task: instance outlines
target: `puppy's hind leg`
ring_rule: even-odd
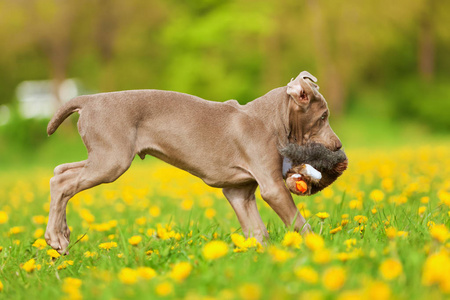
[[[269,238],[269,235],[265,226],[260,216],[256,203],[255,195],[254,194],[257,187],[256,183],[244,187],[228,188],[223,188],[223,193],[228,200],[235,211],[241,226],[243,232],[246,238],[250,237],[254,237],[261,243],[265,243],[265,240]]]
[[[57,166],[54,170],[54,174],[55,176],[60,175],[68,171],[74,171],[77,169],[84,167],[85,163],[86,165],[87,160],[84,160],[84,161],[69,163],[64,164]]]
[[[66,221],[66,207],[69,200],[76,194],[82,191],[103,183],[108,183],[114,181],[128,169],[132,161],[133,155],[126,153],[117,153],[117,151],[111,150],[105,153],[104,148],[103,151],[98,151],[97,154],[90,153],[89,158],[82,167],[73,168],[65,172],[55,176],[50,181],[51,202],[49,216],[45,238],[48,244],[60,253],[66,253],[66,249],[69,244],[70,233]]]

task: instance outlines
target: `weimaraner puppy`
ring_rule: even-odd
[[[70,234],[66,221],[66,204],[75,194],[100,184],[113,182],[127,170],[136,154],[143,158],[147,155],[151,155],[200,178],[209,186],[221,188],[236,213],[244,234],[255,238],[262,243],[269,235],[258,211],[254,195],[258,184],[262,197],[279,216],[287,226],[293,225],[296,230],[304,232],[310,231],[310,227],[299,212],[288,189],[285,185],[282,172],[282,157],[278,150],[289,143],[305,144],[313,142],[322,144],[335,152],[343,146],[330,126],[328,120],[329,111],[325,100],[318,90],[315,77],[304,70],[286,86],[275,89],[243,106],[233,99],[222,103],[209,101],[190,95],[171,91],[151,90],[136,90],[79,96],[64,104],[56,113],[48,124],[47,132],[50,136],[68,116],[75,112],[79,112],[78,129],[88,152],[88,160],[57,166],[50,181],[51,202],[45,239],[50,246],[62,253],[66,253]]]

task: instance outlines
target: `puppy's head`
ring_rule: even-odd
[[[303,71],[287,85],[286,91],[289,96],[289,134],[288,136],[289,142],[304,145],[311,143],[320,143],[332,151],[337,151],[342,147],[342,143],[332,129],[329,123],[329,109],[326,101],[319,91],[319,86],[316,84],[317,80],[314,76],[307,72]]]
[[[343,150],[332,151],[323,145],[318,143],[312,143],[302,146],[295,144],[289,144],[284,148],[280,150],[280,154],[290,160],[293,166],[288,172],[286,181],[289,189],[294,193],[300,195],[311,195],[320,191],[334,182],[346,169],[348,165],[348,160]],[[302,179],[306,181],[308,185],[308,190],[304,193],[300,193],[294,188],[292,175],[297,174],[302,174],[302,165],[309,164],[322,174],[322,178],[319,180],[313,180],[304,175]]]

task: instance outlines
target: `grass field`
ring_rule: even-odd
[[[8,171],[0,174],[0,299],[152,299],[159,297],[170,299],[443,299],[450,296],[450,144],[436,144],[417,148],[400,147],[376,150],[356,149],[347,152],[350,162],[348,171],[332,186],[312,197],[293,197],[316,234],[302,237],[286,228],[272,210],[258,197],[257,201],[262,217],[270,233],[271,241],[263,248],[253,240],[245,240],[233,211],[219,189],[209,188],[198,179],[155,160],[135,161],[131,169],[115,183],[100,186],[77,195],[68,205],[68,223],[72,229],[70,255],[60,257],[46,245],[43,239],[49,205],[49,181],[52,169],[35,167],[25,171]]]

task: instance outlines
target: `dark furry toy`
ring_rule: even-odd
[[[280,154],[293,165],[286,173],[286,184],[290,191],[298,195],[311,195],[320,191],[335,181],[347,168],[348,164],[348,160],[345,152],[341,150],[335,151],[331,151],[323,145],[318,143],[312,143],[304,145],[290,144],[280,150]]]

